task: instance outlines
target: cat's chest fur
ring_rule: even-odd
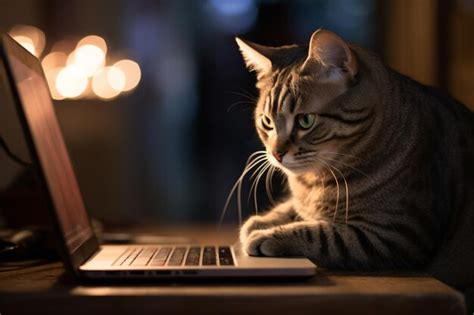
[[[325,187],[318,176],[314,174],[308,174],[299,176],[288,175],[288,182],[292,198],[292,202],[294,209],[300,218],[307,221],[320,220],[328,220],[335,209],[334,206],[333,198],[328,198],[328,194],[331,195],[332,187]]]

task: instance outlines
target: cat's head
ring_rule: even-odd
[[[298,174],[322,169],[328,156],[340,153],[342,147],[351,141],[360,131],[367,113],[359,104],[353,106],[349,99],[341,97],[357,82],[358,66],[356,56],[347,43],[335,34],[324,30],[317,30],[311,37],[309,45],[301,46],[294,45],[277,47],[268,47],[235,38],[248,68],[255,71],[257,75],[257,87],[260,93],[254,116],[256,129],[265,147],[271,162],[285,171]]]

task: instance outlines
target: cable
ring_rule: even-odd
[[[11,151],[2,137],[0,137],[0,145],[5,151],[8,156],[15,162],[24,166],[30,166],[33,164],[25,161],[11,152]]]

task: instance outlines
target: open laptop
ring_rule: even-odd
[[[32,160],[47,194],[48,204],[51,211],[59,244],[59,248],[66,268],[77,276],[89,278],[158,278],[199,277],[305,277],[314,275],[317,267],[306,258],[283,258],[251,257],[241,253],[238,247],[209,244],[106,245],[99,245],[91,226],[90,221],[53,107],[52,101],[40,61],[8,36],[2,33],[0,45],[0,77],[2,86],[11,89],[11,95],[21,122]],[[4,100],[0,100],[1,107]]]

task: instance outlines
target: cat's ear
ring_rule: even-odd
[[[329,79],[338,79],[342,77],[353,79],[358,71],[358,66],[356,56],[345,41],[337,35],[329,31],[323,30],[317,30],[312,34],[308,50],[308,55],[302,67],[302,72],[307,74],[316,73],[325,76]]]
[[[270,59],[271,51],[272,48],[256,44],[252,42],[241,39],[237,37],[235,39],[243,56],[246,65],[251,71],[255,71],[257,75],[257,79],[259,79],[266,74],[270,73],[272,69],[272,63]]]

